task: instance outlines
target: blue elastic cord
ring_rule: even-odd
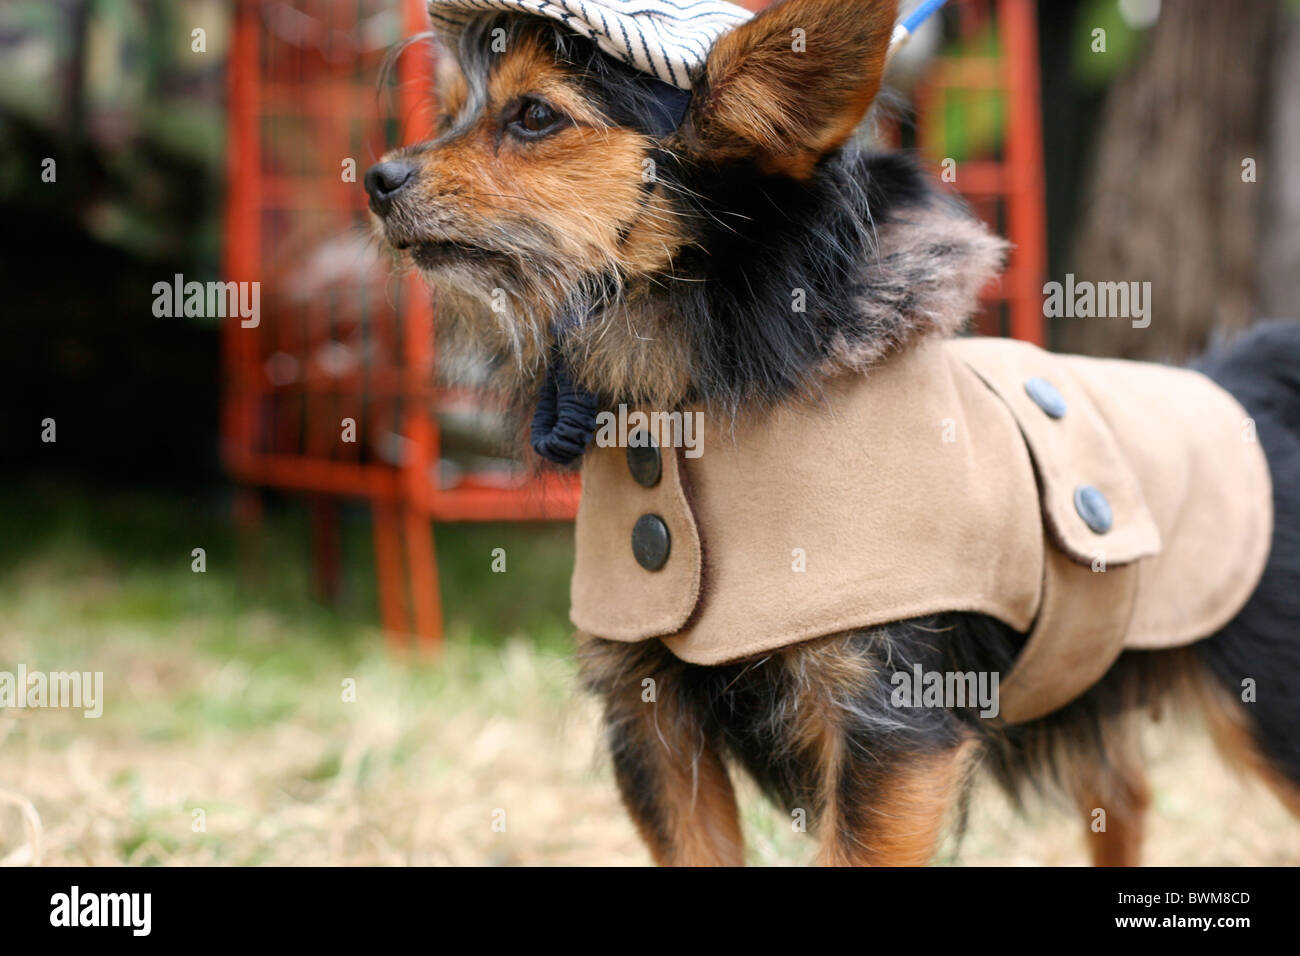
[[[909,33],[914,33],[919,26],[931,15],[944,5],[948,0],[925,0],[901,22],[903,26]]]
[[[543,383],[536,410],[531,423],[531,445],[538,455],[555,464],[568,465],[580,458],[594,437],[599,402],[596,396],[572,381],[557,346],[553,351],[552,360]]]

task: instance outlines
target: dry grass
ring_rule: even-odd
[[[469,865],[642,864],[649,861],[616,799],[607,764],[598,757],[594,706],[575,693],[574,666],[561,637],[483,642],[459,624],[437,666],[393,659],[377,633],[346,623],[323,635],[319,616],[241,602],[217,580],[135,573],[96,553],[32,555],[9,571],[0,590],[0,669],[104,671],[106,704],[99,720],[66,711],[0,712],[0,861],[56,864],[402,864]],[[1147,861],[1165,864],[1277,864],[1300,860],[1300,828],[1266,792],[1243,789],[1197,737],[1162,734],[1153,739],[1157,802]],[[958,857],[947,848],[941,861],[968,864],[1080,864],[1086,861],[1081,826],[1061,812],[1033,809],[1027,819],[1015,816],[996,792],[982,787]],[[752,863],[803,864],[813,856],[812,842],[746,789],[742,793]],[[343,702],[342,681],[356,680],[356,703]],[[154,607],[158,587],[166,587],[171,611]],[[204,829],[195,829],[195,810],[204,811]],[[492,826],[504,810],[504,831]]]

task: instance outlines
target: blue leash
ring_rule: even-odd
[[[914,33],[919,26],[934,13],[938,11],[948,0],[927,0],[919,5],[915,10],[902,20],[902,24],[909,34]]]
[[[895,25],[886,56],[886,63],[890,60],[928,18],[944,6],[947,0],[923,0],[914,10]]]

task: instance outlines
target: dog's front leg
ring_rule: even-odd
[[[1136,866],[1140,864],[1146,813],[1151,801],[1151,793],[1141,763],[1141,755],[1134,740],[1112,732],[1110,752],[1081,763],[1075,771],[1074,789],[1076,802],[1086,828],[1089,852],[1094,866]]]
[[[582,658],[585,682],[604,699],[604,730],[622,800],[657,864],[679,866],[743,865],[744,857],[738,810],[730,778],[701,709],[705,702],[688,685],[687,665],[676,659],[657,640],[631,645],[594,640],[583,646]]]
[[[743,865],[743,844],[736,801],[727,770],[714,749],[703,742],[695,732],[664,712],[669,709],[649,704],[639,712],[614,718],[606,727],[621,797],[656,863],[663,866],[712,866]]]
[[[886,767],[875,763],[869,754],[837,746],[828,754],[823,786],[819,864],[834,866],[920,866],[932,861],[945,825],[961,793],[979,748],[973,740],[955,747],[925,754],[894,755]]]

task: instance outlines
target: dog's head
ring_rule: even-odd
[[[814,204],[824,162],[845,144],[877,95],[895,14],[896,0],[785,0],[719,37],[688,94],[630,67],[555,21],[520,13],[487,13],[467,19],[451,36],[439,66],[441,121],[436,138],[390,152],[364,177],[379,235],[446,293],[441,316],[525,385],[544,369],[558,322],[572,327],[577,376],[611,398],[671,403],[704,391],[702,363],[763,363],[761,352],[801,347],[796,341],[753,342],[754,354],[701,355],[717,330],[682,327],[682,311],[709,306],[740,308],[792,254],[780,237],[794,237]],[[788,313],[792,286],[778,283],[777,297]]]

